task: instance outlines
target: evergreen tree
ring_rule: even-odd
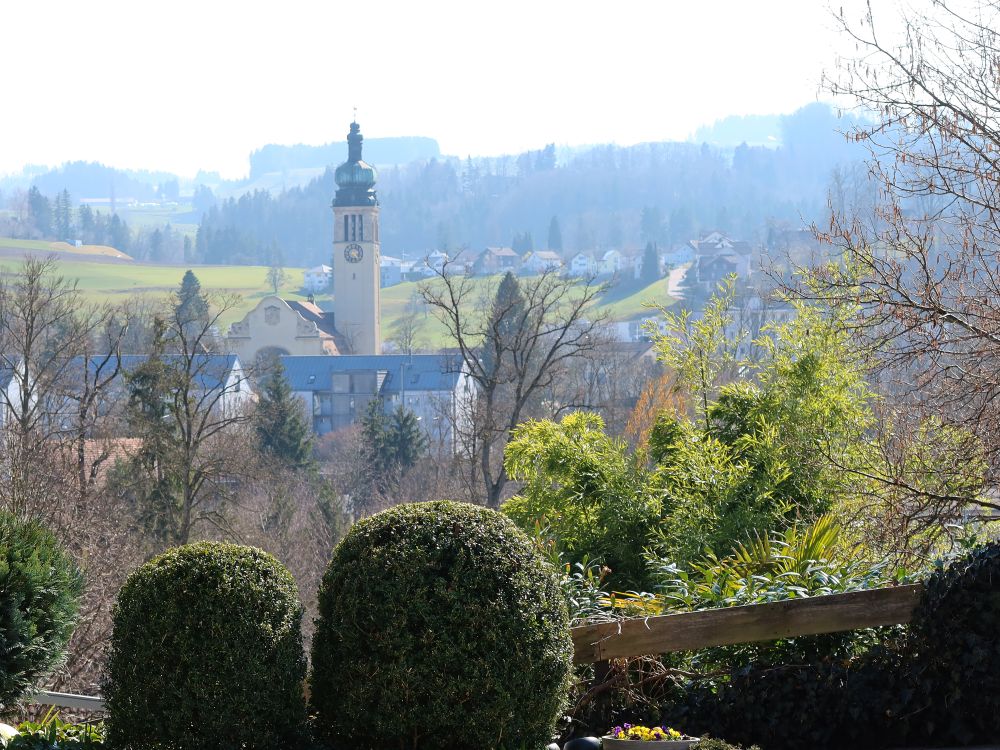
[[[523,233],[515,233],[513,236],[511,248],[517,253],[522,254],[533,250],[533,240],[530,232],[525,232]]]
[[[386,455],[394,468],[404,471],[414,466],[427,449],[428,441],[426,436],[420,428],[419,420],[413,412],[399,405],[389,421],[385,445]]]
[[[209,318],[209,306],[207,298],[201,289],[200,282],[190,269],[185,272],[179,289],[175,296],[175,317],[181,324],[192,323],[202,323]]]
[[[81,204],[78,209],[78,224],[81,238],[85,243],[89,243],[93,242],[93,234],[95,227],[95,222],[94,213],[89,204]]]
[[[557,252],[562,252],[563,248],[562,238],[560,225],[557,217],[553,216],[550,221],[548,232],[548,249]]]
[[[53,216],[55,227],[56,239],[65,241],[69,241],[73,232],[72,209],[72,199],[67,189],[65,189],[56,196],[54,205]]]
[[[303,468],[312,464],[312,433],[307,421],[302,402],[294,396],[286,376],[284,367],[279,359],[275,357],[262,384],[262,392],[255,416],[255,428],[263,450],[281,460],[285,465],[295,468]]]
[[[647,286],[660,278],[659,254],[655,243],[651,241],[646,244],[642,260],[641,273],[642,283]]]
[[[361,421],[363,436],[368,456],[375,474],[376,483],[383,488],[389,487],[398,479],[398,475],[415,465],[427,448],[428,441],[420,427],[419,420],[413,412],[400,405],[391,416],[385,414],[383,401],[377,398],[371,400]]]
[[[48,198],[41,194],[37,187],[32,186],[28,193],[28,205],[31,221],[37,231],[41,236],[46,237],[51,236],[52,226],[52,211],[51,204]]]
[[[518,279],[509,270],[503,277],[495,295],[491,313],[491,323],[482,350],[483,367],[489,378],[497,377],[501,362],[503,352],[510,350],[510,342],[522,325],[525,312],[525,303]]]
[[[122,252],[128,252],[131,244],[131,237],[129,229],[126,223],[119,218],[117,214],[113,214],[110,220],[108,230],[108,240],[112,246]]]

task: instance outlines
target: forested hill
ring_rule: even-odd
[[[436,248],[448,250],[514,243],[537,248],[559,245],[565,253],[616,247],[637,247],[648,239],[666,243],[689,239],[702,229],[715,228],[747,241],[763,239],[770,225],[795,225],[822,217],[833,169],[862,158],[861,148],[846,141],[841,132],[851,128],[849,120],[839,119],[824,105],[812,105],[782,119],[782,142],[778,148],[742,146],[730,149],[687,143],[654,143],[629,147],[601,146],[579,150],[560,160],[554,146],[516,156],[470,159],[432,158],[380,171],[379,179],[383,253],[416,257]],[[288,264],[311,265],[328,260],[332,229],[330,202],[336,189],[331,170],[304,187],[275,194],[260,191],[225,201],[205,214],[195,243],[199,261],[213,263],[266,263],[277,249]],[[554,217],[559,228],[558,237],[549,237]]]
[[[250,181],[270,173],[280,173],[290,170],[314,168],[340,164],[347,159],[347,148],[346,139],[320,146],[298,145],[289,146],[269,144],[250,154]],[[440,157],[440,149],[435,139],[420,137],[393,137],[389,138],[367,138],[364,143],[365,157],[368,162],[376,164],[403,164],[418,160]]]

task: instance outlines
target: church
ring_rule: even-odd
[[[429,441],[440,450],[456,450],[457,436],[462,432],[474,386],[459,358],[442,354],[385,355],[381,354],[379,204],[375,190],[377,170],[362,159],[363,138],[357,123],[352,121],[348,138],[348,160],[334,171],[337,188],[332,204],[334,219],[332,267],[333,311],[322,310],[310,295],[308,301],[286,300],[269,294],[241,320],[232,324],[227,336],[230,352],[249,365],[268,355],[279,355],[294,395],[302,400],[314,433],[322,435],[358,423],[372,400],[380,400],[387,414],[402,406],[413,413]]]
[[[357,122],[352,122],[348,136],[348,159],[335,170],[335,178],[338,188],[333,201],[334,225],[332,274],[334,303],[332,313],[320,309],[311,298],[306,302],[284,300],[276,296],[267,296],[241,320],[232,324],[227,336],[230,351],[238,355],[243,362],[252,363],[261,355],[380,355],[381,350],[379,207],[375,187],[377,176],[375,168],[362,160],[363,137]]]

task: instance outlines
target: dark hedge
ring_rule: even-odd
[[[555,573],[516,526],[501,514],[468,504],[440,501],[397,506],[356,524],[336,548],[319,593],[319,614],[312,652],[311,699],[319,733],[336,748],[448,750],[541,747],[548,743],[566,699],[572,658],[567,609]]]
[[[754,664],[733,673],[727,679],[689,682],[678,698],[664,705],[662,719],[693,733],[708,733],[742,743],[758,742],[765,750],[789,750],[806,746],[818,750],[848,747],[885,748],[909,744],[930,745],[990,744],[1000,742],[1000,542],[975,548],[970,554],[933,573],[925,583],[925,591],[909,628],[883,628],[883,644],[851,659],[821,659],[812,663],[788,665]]]
[[[83,588],[83,578],[81,572],[50,531],[36,521],[23,519],[6,512],[0,512],[0,708],[5,708],[22,697],[35,683],[62,660],[77,619],[79,601]]]
[[[301,633],[302,610],[291,574],[270,555],[258,549],[223,543],[202,542],[170,550],[132,572],[119,594],[113,617],[112,647],[103,691],[108,709],[108,745],[119,748],[174,748],[182,750],[214,750],[218,748],[271,749],[296,746],[302,741],[305,722],[303,690],[305,663]]]
[[[926,741],[965,744],[986,744],[1000,741],[1000,544],[994,543],[977,548],[970,554],[931,576],[926,585],[923,599],[911,625],[911,646],[915,655],[909,667],[910,710],[906,712],[909,737]]]

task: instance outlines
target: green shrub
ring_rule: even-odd
[[[0,512],[0,707],[5,707],[19,699],[43,676],[61,661],[76,621],[79,600],[83,587],[83,579],[79,569],[59,544],[51,532],[36,521],[25,520],[5,512]]]
[[[363,747],[370,750],[542,747],[549,741],[566,698],[572,658],[567,609],[555,573],[541,558],[527,537],[501,514],[475,506],[444,501],[397,506],[356,524],[335,550],[319,593],[319,614],[312,652],[311,698],[319,732],[337,747]]]
[[[691,750],[742,750],[739,746],[731,744],[720,739],[705,737],[692,746]],[[755,745],[747,749],[750,750],[761,750]]]
[[[207,750],[215,748],[272,748],[292,745],[300,740],[306,714],[302,692],[305,664],[300,627],[302,612],[293,578],[281,564],[262,550],[230,544],[201,542],[170,550],[132,572],[119,594],[114,613],[110,656],[104,689],[109,720],[108,743],[119,748],[170,748]]]

